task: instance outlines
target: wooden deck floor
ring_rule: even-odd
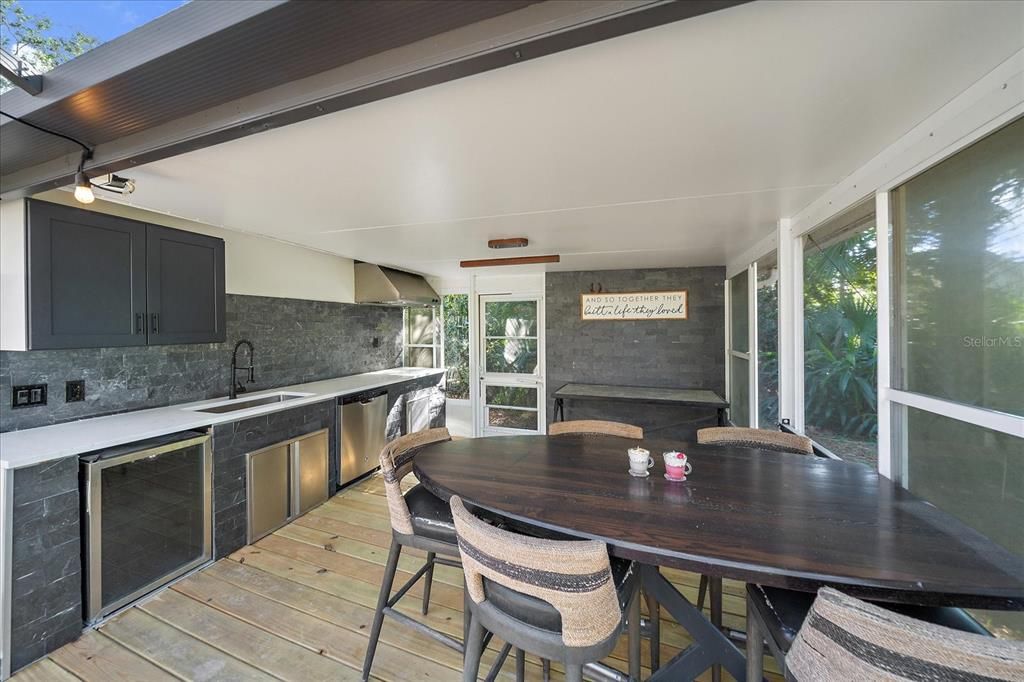
[[[14,682],[62,681],[259,680],[279,679],[300,682],[358,679],[391,536],[381,478],[374,477],[339,495],[288,526],[123,611],[98,628],[11,677]],[[391,620],[386,620],[372,673],[379,680],[460,680],[461,655]],[[428,622],[437,628],[461,637],[462,579],[458,569],[437,566]],[[726,582],[724,602],[725,624],[744,629],[743,584]],[[667,661],[690,641],[675,622],[665,621],[662,628],[662,660]],[[669,570],[664,573],[692,600],[696,597],[698,575]],[[417,569],[422,560],[414,550],[405,550],[402,557],[397,585]],[[419,619],[419,584],[398,607]],[[625,638],[608,662],[625,670]],[[541,679],[539,660],[528,659],[527,679]],[[483,664],[493,662],[499,643],[493,643]],[[513,679],[514,666],[508,661],[501,679]]]

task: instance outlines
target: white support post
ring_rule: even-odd
[[[477,286],[477,279],[475,275],[470,277],[468,310],[469,314],[469,342],[470,354],[469,358],[470,384],[469,388],[472,425],[472,436],[477,438],[481,435],[479,427],[481,416],[479,350],[480,346],[479,327],[480,304],[478,299]]]
[[[724,307],[725,341],[724,346],[725,368],[725,400],[730,403],[729,416],[729,421],[732,421],[733,412],[732,408],[731,383],[732,359],[731,349],[732,345],[731,310],[731,280],[727,277],[724,281]]]
[[[789,427],[802,433],[804,428],[803,399],[803,264],[801,238],[793,237],[791,219],[780,219],[779,224],[778,254],[779,268],[779,420],[789,420]]]
[[[884,191],[876,193],[876,209],[877,297],[877,374],[878,474],[891,479],[894,470],[891,423],[891,407],[889,391],[891,387],[891,364],[892,360],[891,347],[891,274],[892,228],[890,214],[889,193]]]
[[[749,337],[748,341],[749,355],[748,365],[749,377],[748,383],[749,403],[749,425],[753,428],[760,428],[759,418],[758,373],[759,367],[757,313],[758,308],[757,303],[758,288],[757,283],[757,264],[755,259],[750,265],[748,271],[748,321]]]

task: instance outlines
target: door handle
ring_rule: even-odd
[[[159,313],[152,313],[151,318],[152,325],[151,328],[152,333],[156,334],[159,333]]]
[[[145,317],[143,313],[136,313],[135,334],[144,334],[144,317]]]

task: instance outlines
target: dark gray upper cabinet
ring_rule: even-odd
[[[29,206],[28,257],[29,347],[35,349],[102,347],[146,345],[147,338],[143,322],[146,312],[146,226],[137,222],[54,204],[32,201]]]
[[[147,309],[149,316],[149,344],[221,342],[226,339],[225,324],[224,241],[209,236],[147,224]]]
[[[214,237],[142,223],[104,214],[34,200],[28,202],[28,348],[33,349],[80,348],[192,343],[221,342],[225,340],[224,241]]]

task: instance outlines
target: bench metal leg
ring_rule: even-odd
[[[697,609],[703,611],[706,597],[708,589],[709,579],[708,575],[701,575],[699,584],[697,604]]]
[[[516,682],[525,682],[525,651],[517,648],[516,651]]]

